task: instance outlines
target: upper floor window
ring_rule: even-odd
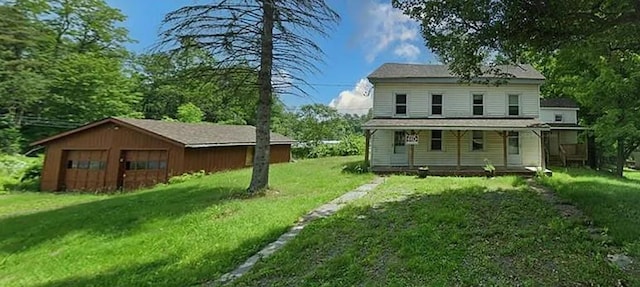
[[[562,122],[563,120],[563,115],[561,114],[555,114],[555,122]]]
[[[483,95],[481,94],[473,94],[473,115],[482,115],[484,114],[483,103]]]
[[[395,114],[398,115],[406,115],[407,113],[407,95],[405,94],[396,94],[395,97]]]
[[[431,150],[436,151],[441,151],[442,149],[442,130],[431,130]]]
[[[519,101],[519,95],[508,95],[508,115],[511,116],[518,116],[520,112]]]
[[[404,153],[405,151],[406,135],[404,131],[395,131],[394,136],[394,152],[395,154]]]
[[[472,133],[472,150],[475,151],[480,151],[484,149],[484,132],[482,131],[478,131],[474,130]]]
[[[431,114],[434,115],[442,115],[443,99],[441,94],[433,94],[432,97]]]

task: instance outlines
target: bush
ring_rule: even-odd
[[[181,175],[172,177],[168,180],[168,184],[175,184],[185,182],[193,179],[200,178],[206,175],[207,174],[204,170],[200,170],[200,171],[188,173],[185,173]]]
[[[292,148],[292,155],[296,158],[316,158],[336,156],[342,156],[361,155],[364,153],[365,145],[365,140],[363,136],[353,135],[349,135],[343,138],[342,138],[340,142],[336,144],[328,144],[318,143],[314,145],[301,147],[296,147]]]
[[[37,191],[39,188],[39,179],[43,163],[43,157],[29,157],[17,155],[0,155],[0,191]]]
[[[364,161],[358,161],[356,162],[347,163],[347,164],[343,166],[342,171],[342,172],[346,173],[359,174],[367,173],[369,172],[369,168],[365,163]]]

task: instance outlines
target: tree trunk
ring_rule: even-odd
[[[263,17],[261,41],[261,61],[258,79],[260,89],[259,94],[259,100],[257,105],[256,134],[256,143],[251,182],[247,190],[250,194],[264,189],[268,187],[270,152],[270,130],[272,95],[272,83],[273,45],[274,9],[273,0],[262,0]]]
[[[626,159],[624,149],[624,140],[622,139],[618,139],[617,144],[617,151],[616,172],[616,176],[621,177],[623,177],[623,170]]]

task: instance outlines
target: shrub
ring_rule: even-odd
[[[43,161],[43,157],[29,157],[17,155],[0,155],[0,190],[5,191],[16,191],[20,190],[37,191],[39,186],[39,179],[42,168]]]
[[[339,143],[335,144],[328,144],[318,143],[310,146],[296,147],[292,149],[292,155],[296,158],[317,158],[335,156],[343,156],[360,155],[364,153],[365,144],[365,140],[363,136],[355,135],[348,135],[341,139]]]
[[[193,179],[200,178],[206,175],[207,174],[204,170],[200,170],[200,171],[188,173],[184,173],[184,174],[172,177],[168,180],[168,184],[175,184],[185,182]]]
[[[358,174],[367,173],[369,172],[369,168],[365,163],[364,161],[358,161],[354,162],[350,162],[343,166],[342,171],[342,172],[347,173]]]

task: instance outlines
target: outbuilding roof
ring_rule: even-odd
[[[372,119],[363,125],[363,129],[409,129],[422,130],[426,129],[433,130],[495,130],[499,131],[506,130],[530,130],[534,129],[541,130],[549,130],[549,125],[532,118],[430,118],[428,119]]]
[[[459,79],[460,77],[452,73],[446,65],[415,64],[385,63],[368,76],[369,80],[373,82],[378,80],[391,79]],[[541,81],[546,78],[530,65],[526,64],[520,65],[501,65],[496,67],[500,72],[512,75],[514,79],[520,79]],[[487,75],[480,78],[495,78],[495,75]]]
[[[45,139],[32,143],[32,145],[41,145],[59,138],[85,130],[110,122],[130,127],[183,145],[191,148],[222,146],[247,145],[251,145],[255,144],[255,127],[247,125],[221,125],[209,123],[186,123],[144,119],[133,119],[127,118],[113,117],[85,125],[76,129],[61,133]],[[293,144],[295,141],[282,135],[271,132],[271,144]]]
[[[578,104],[572,99],[568,98],[544,98],[540,99],[540,106],[543,107],[550,107],[569,108],[579,108]]]

